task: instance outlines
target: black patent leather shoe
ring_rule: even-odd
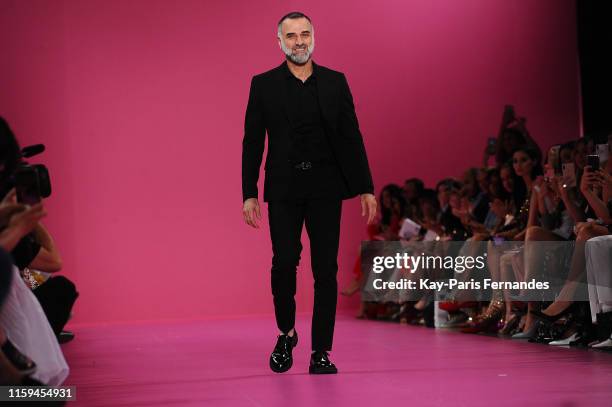
[[[327,352],[323,351],[317,351],[312,353],[310,361],[309,372],[311,374],[335,374],[338,372],[336,367],[329,359]]]
[[[572,313],[576,307],[574,303],[561,312],[555,315],[551,316],[543,313],[543,312],[536,310],[531,310],[530,313],[532,315],[537,319],[549,323],[553,323],[562,318]]]
[[[276,345],[270,357],[270,368],[277,373],[282,373],[288,371],[291,367],[293,363],[292,350],[298,343],[298,335],[295,329],[293,337],[283,334],[278,336]]]

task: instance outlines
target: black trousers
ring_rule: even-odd
[[[294,297],[296,293],[296,271],[300,258],[302,248],[301,239],[302,228],[305,223],[310,242],[312,271],[314,278],[314,302],[311,333],[312,350],[330,351],[332,347],[337,299],[337,259],[339,240],[342,199],[333,197],[304,197],[280,201],[272,201],[268,203],[268,213],[273,253],[271,276],[271,282],[277,326],[285,334],[294,327],[296,306]]]
[[[69,319],[72,308],[79,295],[74,284],[64,276],[50,277],[47,281],[35,289],[33,291],[47,317],[48,320],[56,336],[60,334]]]

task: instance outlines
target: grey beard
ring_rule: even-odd
[[[281,47],[286,56],[286,58],[290,60],[294,63],[300,65],[305,64],[310,58],[313,52],[314,48],[314,43],[309,47],[307,48],[305,53],[301,55],[294,55],[291,49],[285,47],[285,46],[281,41]]]

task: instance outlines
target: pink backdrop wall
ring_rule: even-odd
[[[36,1],[0,0],[0,114],[8,119],[23,144],[43,142],[49,150],[36,161],[47,163],[52,173],[55,193],[47,202],[50,215],[46,221],[63,253],[66,275],[76,282],[81,293],[76,307],[75,322],[86,322],[185,318],[272,312],[269,276],[271,253],[265,208],[262,230],[246,228],[241,217],[240,164],[242,127],[250,77],[283,61],[275,39],[275,23],[282,14],[299,7],[313,18],[316,31],[315,61],[345,72],[351,85],[377,189],[390,182],[421,175],[430,186],[442,176],[459,175],[467,166],[479,164],[486,137],[496,132],[504,103],[511,103],[526,117],[533,136],[545,146],[579,135],[574,2],[569,0],[367,1],[230,1]],[[364,229],[357,199],[344,204],[339,276],[341,287],[348,280]],[[312,305],[312,279],[309,267],[309,250],[305,243],[298,283],[298,311],[309,311]],[[356,299],[341,299],[339,307],[351,307]]]

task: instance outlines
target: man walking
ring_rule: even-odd
[[[268,147],[265,166],[264,201],[268,203],[268,214],[273,253],[271,281],[276,320],[280,333],[270,359],[270,368],[278,373],[288,371],[293,364],[292,351],[298,341],[295,320],[296,271],[302,248],[300,239],[304,223],[310,240],[312,269],[315,283],[311,338],[312,352],[309,369],[310,374],[337,373],[337,367],[328,359],[332,346],[337,298],[337,260],[342,200],[360,195],[363,215],[367,215],[367,222],[372,223],[376,212],[376,202],[371,174],[350,91],[344,74],[316,64],[311,60],[314,47],[314,31],[310,18],[300,12],[292,12],[281,18],[278,24],[278,42],[287,59],[278,67],[253,77],[246,111],[242,158],[243,217],[248,225],[258,228],[257,218],[261,220],[257,184],[267,131]]]

